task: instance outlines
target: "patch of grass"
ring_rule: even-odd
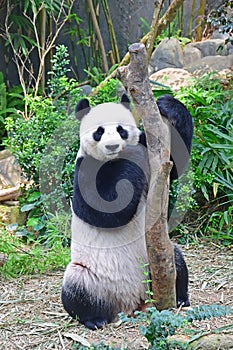
[[[0,247],[0,252],[6,256],[7,260],[5,264],[0,268],[0,276],[12,277],[16,277],[22,275],[26,275],[39,273],[39,274],[50,271],[65,267],[68,263],[70,258],[70,253],[69,248],[63,246],[62,241],[59,240],[55,241],[51,247],[46,247],[35,240],[31,240],[30,245],[24,244],[22,240],[14,235],[4,230],[0,231],[1,236]]]

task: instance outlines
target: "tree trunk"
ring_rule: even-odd
[[[198,16],[196,31],[196,41],[201,41],[202,39],[202,35],[203,29],[202,27],[203,19],[205,11],[205,2],[207,1],[203,0],[200,0],[200,2]]]
[[[130,59],[130,65],[118,68],[117,77],[120,79],[130,95],[133,102],[136,112],[142,119],[147,139],[148,152],[150,169],[150,180],[147,200],[146,223],[146,240],[151,273],[153,297],[155,300],[156,307],[160,310],[175,307],[176,303],[175,286],[176,270],[175,272],[174,250],[168,234],[167,219],[169,184],[169,175],[172,165],[170,161],[170,138],[169,127],[163,120],[154,99],[149,83],[148,74],[147,53],[144,44],[136,43],[129,47]]]

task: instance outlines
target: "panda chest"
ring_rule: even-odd
[[[85,157],[77,161],[74,183],[73,204],[73,209],[76,215],[85,222],[93,226],[105,228],[116,228],[128,224],[136,214],[139,203],[146,184],[146,181],[143,169],[137,164],[131,160],[127,159],[118,159],[105,162],[101,162],[91,157]]]

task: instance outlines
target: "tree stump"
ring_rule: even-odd
[[[144,44],[136,43],[129,46],[130,60],[130,65],[118,68],[117,78],[121,81],[131,97],[136,113],[142,120],[146,134],[150,171],[150,177],[147,201],[146,218],[146,240],[152,283],[152,291],[156,306],[158,310],[170,308],[176,306],[175,282],[176,274],[173,245],[169,238],[168,231],[167,218],[169,191],[169,174],[172,167],[172,162],[170,162],[170,132],[168,124],[162,119],[152,93],[148,76],[148,63],[146,50]]]

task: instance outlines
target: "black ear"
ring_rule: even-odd
[[[90,109],[90,105],[88,100],[84,98],[85,99],[81,99],[78,103],[75,109],[75,114],[77,119],[80,120],[87,114],[89,113]]]
[[[130,110],[130,100],[127,94],[124,93],[121,98],[121,102],[126,108]]]

